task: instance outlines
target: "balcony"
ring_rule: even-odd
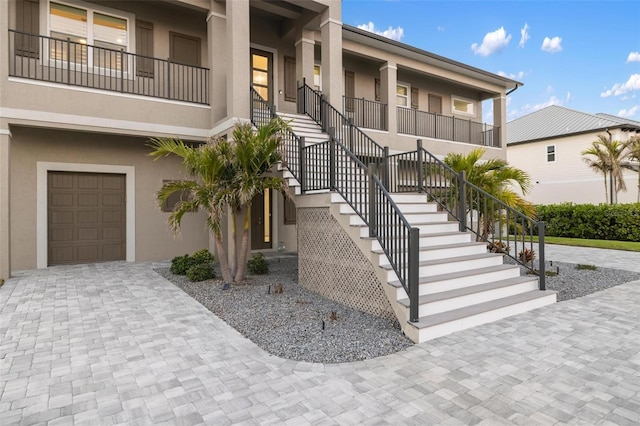
[[[484,146],[500,148],[501,146],[499,127],[490,125],[483,123],[451,116],[447,116],[423,111],[401,107],[397,107],[397,115],[398,133],[459,142]]]
[[[166,60],[129,53],[123,50],[117,50],[84,44],[67,39],[61,39],[9,30],[9,76],[72,86],[200,104],[209,104],[209,69],[195,66],[186,65]]]
[[[358,98],[343,96],[343,108],[344,114],[355,126],[365,128],[379,130],[388,130],[387,115],[387,104],[368,100],[362,98]]]

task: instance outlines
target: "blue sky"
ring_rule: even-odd
[[[640,1],[492,1],[372,0],[342,0],[343,23],[364,28],[420,48],[525,83],[508,99],[508,121],[550,105],[555,104],[590,113],[602,112],[640,120]],[[490,108],[484,108],[485,121],[492,121]]]

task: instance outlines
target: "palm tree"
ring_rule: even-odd
[[[637,201],[640,202],[640,136],[633,136],[627,143],[627,147],[628,151],[626,157],[628,160],[637,162],[634,164],[630,162],[625,162],[621,164],[624,168],[632,170],[638,172],[638,190]]]
[[[607,194],[607,173],[609,176],[609,185],[611,188],[610,195],[611,204],[617,203],[617,194],[621,191],[626,191],[626,186],[624,178],[624,161],[627,155],[625,152],[630,142],[622,142],[608,138],[603,135],[598,135],[598,139],[592,142],[591,146],[587,149],[582,151],[582,155],[588,155],[595,156],[595,159],[587,158],[583,160],[595,171],[603,173],[605,177],[605,194]]]
[[[234,141],[229,141],[224,138],[213,139],[206,144],[196,147],[186,144],[181,140],[169,138],[156,138],[150,140],[149,145],[153,150],[150,154],[155,160],[171,155],[175,155],[183,159],[182,166],[190,179],[166,183],[157,193],[158,203],[162,204],[175,192],[183,193],[182,200],[176,204],[168,219],[169,226],[175,232],[179,231],[182,218],[186,212],[200,210],[207,212],[207,224],[214,237],[218,257],[224,282],[243,282],[245,274],[248,249],[251,200],[261,192],[271,189],[280,190],[286,193],[285,182],[281,177],[268,174],[281,158],[279,149],[281,141],[280,132],[286,125],[280,120],[273,120],[255,131],[250,124],[237,124],[232,134]],[[221,225],[228,208],[231,213],[232,231],[228,239],[228,246],[224,244]],[[242,241],[239,250],[235,245],[237,217],[244,216]]]
[[[519,188],[522,194],[526,195],[531,187],[530,178],[526,172],[510,166],[505,160],[497,159],[481,160],[486,150],[481,148],[475,148],[469,154],[449,153],[443,161],[457,173],[466,172],[466,181],[488,193],[508,206],[518,210],[530,217],[535,216],[535,206],[523,198],[511,188],[514,185]],[[491,223],[487,219],[482,231],[478,230],[478,235],[483,239],[487,239]],[[479,227],[483,221],[481,209],[477,206],[469,205],[470,209],[479,210],[478,222]]]

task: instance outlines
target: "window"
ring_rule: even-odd
[[[354,112],[355,106],[355,74],[353,71],[345,70],[344,82],[345,88],[345,112]]]
[[[320,65],[316,64],[315,66],[314,64],[314,88],[317,92],[322,90],[321,69]]]
[[[185,65],[197,66],[201,66],[200,53],[200,39],[198,38],[178,33],[170,32],[170,61]]]
[[[120,70],[126,63],[122,63],[121,50],[128,51],[129,41],[129,20],[125,17],[83,7],[71,6],[62,3],[50,2],[49,7],[49,33],[52,38],[57,39],[50,42],[50,58],[55,60],[68,61],[85,66]],[[91,45],[95,46],[89,51]]]
[[[556,149],[555,145],[551,145],[546,147],[547,155],[547,162],[555,162],[556,160]]]
[[[380,102],[381,100],[381,81],[379,78],[375,78],[374,81],[375,102]]]
[[[452,97],[452,112],[455,113],[473,116],[475,116],[475,102],[471,100],[457,97]]]
[[[297,84],[296,80],[297,76],[296,69],[296,60],[294,57],[284,56],[284,91],[285,101],[290,101],[295,102],[297,95]]]
[[[172,212],[175,207],[179,202],[187,199],[183,191],[176,191],[167,198],[161,207],[161,212]],[[169,183],[174,182],[173,180],[163,180],[163,186]]]
[[[409,98],[410,90],[408,85],[400,84],[398,84],[396,93],[397,95],[397,105],[403,107],[407,107],[407,109],[410,105],[410,101]]]

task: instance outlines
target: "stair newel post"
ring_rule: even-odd
[[[302,136],[298,138],[299,147],[298,145],[299,165],[299,178],[301,189],[301,193],[304,193],[306,189],[306,171],[307,167],[304,152],[305,142],[305,138],[306,137]]]
[[[353,118],[349,117],[348,120],[349,126],[349,148],[352,153],[356,153],[354,151],[355,128],[353,124]]]
[[[412,227],[410,228],[409,251],[408,278],[408,283],[410,306],[410,322],[419,322],[419,237],[419,228]]]
[[[331,127],[328,131],[329,135],[329,180],[330,190],[336,190],[336,185],[335,183],[336,179],[336,149],[335,132],[335,128]]]
[[[459,195],[458,193],[459,201],[459,216],[460,232],[466,232],[467,224],[467,215],[466,184],[466,173],[463,169],[459,176]]]
[[[327,117],[326,105],[325,96],[323,93],[321,96],[320,94],[320,120],[321,126],[324,131],[328,131],[330,123],[328,123],[326,119]]]
[[[368,210],[369,222],[369,237],[374,239],[377,235],[377,207],[375,189],[374,177],[376,173],[376,166],[373,162],[368,165],[367,175],[368,173],[368,202],[369,206]]]
[[[544,221],[537,222],[538,232],[538,247],[539,269],[539,289],[543,291],[546,290],[546,284],[545,280],[546,276],[545,257],[545,225]]]
[[[418,170],[417,168],[418,184],[418,192],[420,193],[425,192],[424,183],[423,157],[422,146],[422,140],[418,138],[417,143],[417,164]]]
[[[385,188],[389,191],[389,147],[385,145],[383,153],[384,156],[383,159],[383,163],[382,165],[383,169],[381,174],[382,180],[382,182]]]

